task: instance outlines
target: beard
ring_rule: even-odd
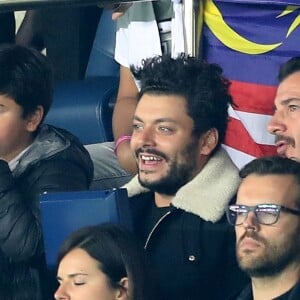
[[[299,232],[300,226],[298,226],[296,231],[288,236],[285,240],[280,243],[273,243],[261,237],[255,232],[246,232],[244,236],[242,236],[237,245],[236,254],[237,252],[237,258],[240,268],[251,277],[263,277],[272,276],[276,275],[280,273],[289,265],[296,262],[300,262],[300,249]],[[243,239],[245,237],[250,237],[259,242],[264,247],[264,251],[257,255],[250,250],[248,252],[247,250],[242,253],[239,252],[239,244]]]
[[[156,154],[164,158],[169,164],[169,169],[167,174],[163,177],[158,180],[154,181],[143,180],[139,174],[138,178],[140,183],[142,186],[158,193],[171,196],[176,194],[179,189],[192,179],[191,178],[195,175],[195,170],[197,166],[196,159],[198,152],[198,141],[195,139],[189,144],[187,146],[180,154],[182,156],[184,163],[178,163],[176,159],[171,159],[165,154],[159,152],[155,150],[150,150],[144,151],[148,153]]]

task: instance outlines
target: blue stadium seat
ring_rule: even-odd
[[[85,75],[86,78],[98,76],[119,76],[119,64],[114,60],[115,40],[116,22],[112,20],[112,11],[104,9],[99,22],[95,37]]]
[[[86,72],[86,78],[82,80],[63,82],[58,82],[55,87],[53,104],[45,120],[46,123],[63,128],[69,131],[79,138],[83,144],[93,144],[113,140],[112,127],[112,114],[118,88],[119,74],[119,66],[114,59],[115,33],[116,24],[111,18],[111,10],[103,10],[99,23]]]
[[[84,80],[78,81],[62,82],[57,84],[54,93],[54,98],[52,106],[45,120],[46,123],[66,129],[78,137],[83,144],[91,144],[113,140],[112,129],[112,114],[118,86],[118,78],[114,77],[92,77]]]
[[[64,239],[72,232],[82,227],[90,225],[94,225],[107,222],[112,223],[119,224],[131,230],[132,226],[127,193],[126,189],[121,188],[112,190],[92,191],[60,192],[54,193],[47,193],[40,196],[40,200],[41,218],[46,258],[48,268],[53,270],[56,266],[56,262],[58,250]]]

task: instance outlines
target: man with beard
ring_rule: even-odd
[[[250,162],[240,171],[240,175],[243,179],[238,191],[236,204],[228,206],[227,215],[229,223],[235,226],[236,238],[236,251],[239,267],[251,277],[252,284],[248,286],[234,299],[243,300],[264,300],[268,299],[293,300],[300,299],[300,241],[299,237],[300,231],[300,164],[288,158],[276,157],[265,157]]]
[[[222,75],[222,69],[216,65],[204,63],[197,59],[183,54],[176,59],[166,56],[159,56],[144,61],[142,68],[131,68],[134,75],[141,83],[137,106],[133,120],[133,134],[131,140],[131,147],[135,155],[139,174],[126,185],[131,203],[134,231],[144,244],[153,274],[153,279],[158,296],[154,299],[190,300],[195,299],[221,300],[238,289],[245,283],[245,278],[237,266],[234,253],[234,234],[224,217],[227,205],[235,196],[239,182],[238,171],[227,154],[221,147],[227,125],[228,116],[227,109],[232,100],[228,92],[229,83]]]
[[[275,135],[275,141],[277,148],[277,153],[281,156],[300,161],[300,84],[300,57],[293,57],[280,67],[278,78],[280,83],[279,84],[274,102],[275,110],[274,114],[268,126],[268,130],[270,133]]]

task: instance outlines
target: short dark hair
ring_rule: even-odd
[[[278,156],[266,156],[268,157],[263,157],[255,159],[244,166],[239,172],[240,177],[243,179],[252,174],[263,175],[289,175],[293,176],[296,180],[298,185],[298,190],[299,196],[296,204],[299,209],[300,207],[300,163],[291,159]]]
[[[177,58],[173,58],[167,55],[163,56],[158,56],[144,60],[141,67],[136,67],[132,66],[131,70],[136,79],[140,81],[141,89],[138,98],[139,99],[146,93],[154,94],[175,95],[183,96],[186,100],[187,113],[194,120],[194,134],[198,137],[210,129],[215,128],[218,130],[219,138],[218,144],[223,142],[228,121],[228,106],[233,103],[232,98],[228,91],[230,82],[222,76],[222,70],[220,66],[203,62],[197,58],[184,54],[180,54]]]
[[[293,57],[283,64],[281,66],[279,70],[278,77],[279,82],[282,82],[285,78],[294,73],[300,71],[300,57]]]
[[[114,288],[119,287],[119,281],[126,276],[129,280],[131,300],[150,299],[150,284],[148,278],[148,274],[144,251],[142,247],[128,230],[117,225],[108,223],[99,225],[85,227],[78,230],[71,234],[63,243],[59,251],[57,262],[59,263],[68,253],[74,249],[79,248],[84,250],[93,258],[99,262],[99,268],[108,278],[109,284]]]
[[[17,45],[11,45],[8,44],[0,46],[0,95],[4,95],[14,100],[17,104],[21,106],[23,110],[23,117],[26,117],[35,111],[38,106],[42,106],[44,110],[44,117],[45,117],[51,105],[53,96],[53,72],[52,67],[48,59],[42,54],[36,50]]]

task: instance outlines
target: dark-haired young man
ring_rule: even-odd
[[[49,283],[43,280],[45,265],[43,256],[42,233],[39,208],[39,195],[46,192],[88,189],[93,173],[93,168],[91,160],[87,152],[77,139],[66,131],[41,124],[51,105],[53,88],[52,69],[46,57],[38,52],[19,46],[1,46],[0,51],[0,272],[0,298],[7,300],[13,299],[30,300],[36,299],[40,300],[53,299],[52,295],[46,293],[42,286]]]
[[[181,300],[201,299],[220,300],[241,287],[245,280],[235,261],[234,248],[234,235],[224,217],[225,210],[228,204],[235,195],[239,182],[238,171],[227,154],[221,147],[228,121],[227,107],[232,100],[228,92],[228,82],[222,75],[222,69],[218,65],[206,64],[195,58],[182,55],[175,59],[168,56],[156,57],[145,61],[142,68],[132,69],[133,74],[142,84],[134,117],[131,147],[135,155],[139,174],[126,185],[129,193],[134,220],[134,228],[136,233],[143,242],[149,258],[158,295],[156,299],[174,299]]]
[[[287,158],[277,157],[267,157],[254,160],[246,165],[240,172],[242,181],[238,191],[236,204],[229,206],[227,213],[229,223],[235,226],[236,238],[236,252],[239,265],[251,278],[252,284],[247,286],[234,300],[263,300],[267,299],[286,300],[300,300],[300,236],[300,163]]]

